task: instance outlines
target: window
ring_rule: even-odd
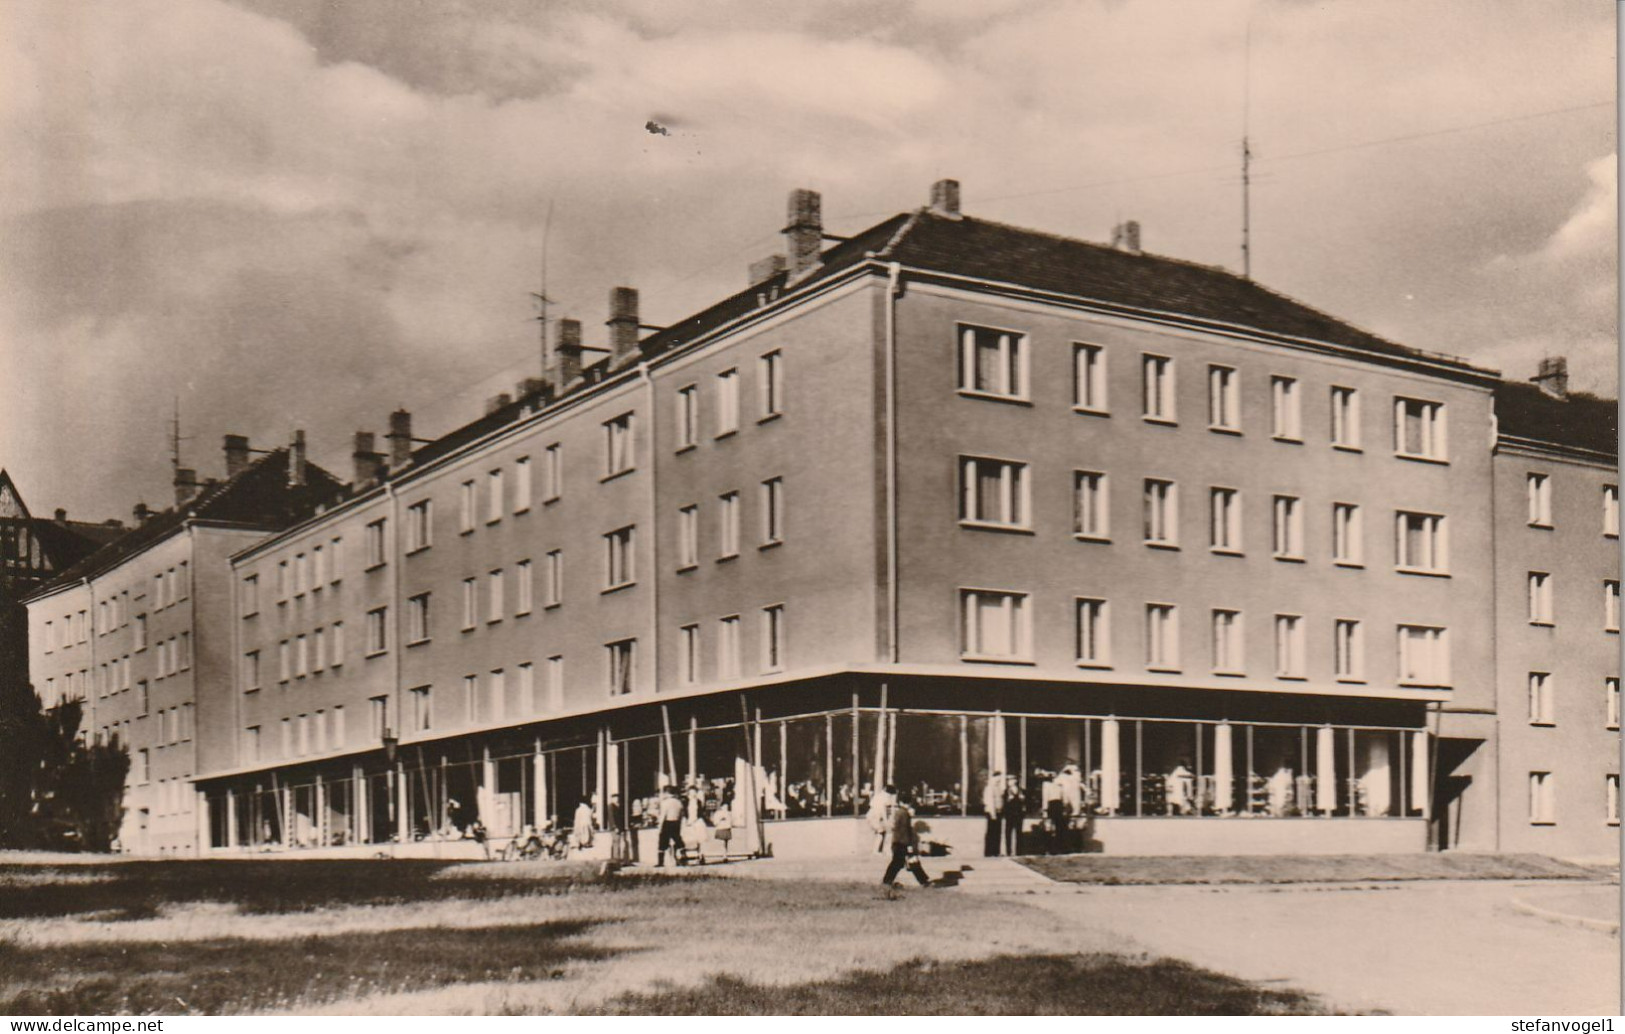
[[[189,578],[188,571],[189,561],[180,561],[176,582],[177,594],[174,599],[183,600],[189,599]]]
[[[1145,419],[1172,423],[1176,420],[1175,405],[1173,360],[1166,357],[1147,354],[1142,356],[1142,390],[1143,415]]]
[[[505,578],[503,570],[498,569],[488,572],[488,614],[487,619],[488,623],[496,623],[501,621],[505,614]]]
[[[135,622],[134,641],[134,649],[138,651],[143,650],[147,647],[147,617],[144,613],[136,616]]]
[[[1275,675],[1279,678],[1301,679],[1305,677],[1305,648],[1304,619],[1297,615],[1276,614],[1275,619]]]
[[[463,677],[462,708],[462,720],[464,724],[472,724],[477,721],[478,676],[470,674]]]
[[[962,656],[967,659],[1012,661],[1029,659],[1031,655],[1031,632],[1027,612],[1027,598],[1025,594],[977,590],[962,590],[962,617],[963,629]]]
[[[384,652],[388,649],[387,606],[369,611],[367,615],[367,655],[371,656]]]
[[[248,726],[244,731],[243,746],[244,762],[253,763],[260,761],[260,736],[261,726]]]
[[[535,692],[535,678],[534,665],[530,662],[518,664],[518,704],[521,714],[535,714],[538,710],[538,703]]]
[[[150,770],[149,761],[149,751],[145,749],[139,749],[136,756],[136,763],[132,766],[131,781],[136,784],[144,785],[148,783]]]
[[[1109,535],[1107,481],[1105,473],[1085,471],[1074,471],[1074,534],[1079,538],[1106,540]]]
[[[1555,790],[1555,779],[1552,773],[1535,771],[1529,774],[1530,814],[1530,823],[1537,825],[1554,825],[1556,821],[1555,808],[1556,799]]]
[[[308,575],[309,571],[307,554],[303,553],[298,553],[295,558],[293,567],[294,573],[294,593],[296,598],[304,595],[309,585]]]
[[[259,609],[258,588],[258,575],[249,575],[242,580],[242,612],[245,618],[257,614]],[[144,618],[138,616],[137,620],[144,623]],[[48,624],[48,638],[49,636],[49,622]]]
[[[153,607],[157,610],[163,610],[167,605],[165,574],[161,572],[154,575],[154,585],[153,594],[155,602]],[[282,578],[279,582],[279,594],[285,596],[286,592],[285,581],[287,562],[283,561],[280,566]],[[81,633],[79,641],[83,641],[83,610],[80,614],[81,620],[79,626]]]
[[[285,717],[280,720],[280,739],[281,757],[293,757],[293,741],[292,737],[293,723],[291,718]]]
[[[1605,817],[1608,825],[1615,826],[1620,825],[1620,777],[1616,772],[1605,775]]]
[[[1359,394],[1355,388],[1332,386],[1331,391],[1331,415],[1330,436],[1333,447],[1350,450],[1357,450],[1361,447]]]
[[[961,498],[960,521],[969,524],[1025,528],[1028,524],[1029,498],[1025,464],[1013,462],[972,457],[961,457]]]
[[[517,514],[524,513],[530,509],[532,504],[532,471],[530,458],[526,456],[517,459],[515,463],[515,495],[513,512]]]
[[[337,668],[342,665],[344,657],[344,627],[342,622],[335,622],[331,627],[331,666]]]
[[[1396,566],[1403,571],[1434,573],[1444,573],[1448,566],[1447,548],[1448,542],[1445,518],[1438,515],[1396,511]]]
[[[369,699],[369,726],[371,736],[381,739],[391,735],[388,717],[388,696],[377,696]]]
[[[606,448],[605,477],[612,477],[632,470],[634,463],[633,414],[627,413],[604,423]]]
[[[1076,602],[1076,651],[1078,664],[1082,666],[1106,667],[1110,665],[1110,647],[1107,605],[1106,600],[1079,598]]]
[[[287,639],[278,643],[278,674],[279,682],[284,683],[288,682],[291,677],[292,667],[292,659],[291,644]],[[158,674],[162,674],[161,662]],[[160,644],[160,652],[162,652],[162,644]]]
[[[312,591],[320,591],[327,582],[324,546],[318,545],[312,549]]]
[[[261,689],[261,678],[260,655],[258,650],[245,653],[243,671],[243,683],[245,692],[253,692]]]
[[[415,687],[409,691],[410,721],[409,731],[414,733],[427,732],[432,728],[432,687],[428,686]]]
[[[302,757],[310,752],[311,747],[310,724],[310,717],[308,713],[297,715],[297,754]]]
[[[178,645],[179,649],[178,671],[185,671],[190,669],[192,661],[190,631],[180,633]],[[1617,615],[1617,583],[1611,583],[1614,587],[1613,598],[1616,604],[1614,612]],[[1611,630],[1617,631],[1617,616],[1613,622]]]
[[[1299,498],[1276,494],[1273,501],[1273,554],[1277,559],[1301,560],[1303,556],[1302,506]]]
[[[1363,528],[1359,506],[1351,503],[1334,503],[1332,518],[1332,554],[1334,563],[1345,566],[1361,566],[1363,562],[1362,533]]]
[[[1228,488],[1214,487],[1210,493],[1210,548],[1217,552],[1242,553],[1241,520],[1241,510],[1238,490]]]
[[[563,584],[562,552],[554,549],[545,556],[544,606],[549,608],[561,605]]]
[[[1172,482],[1156,479],[1144,479],[1144,541],[1151,545],[1172,546],[1177,543],[1177,489]]]
[[[562,452],[560,444],[552,444],[545,449],[543,459],[543,480],[544,502],[553,502],[562,496],[563,479]]]
[[[606,589],[613,589],[632,584],[635,580],[634,559],[634,527],[626,527],[607,534],[603,536],[606,543]]]
[[[1431,686],[1448,686],[1450,680],[1447,631],[1442,628],[1427,626],[1399,625],[1398,630],[1399,640],[1400,682],[1404,684]]]
[[[1395,452],[1402,457],[1442,460],[1446,458],[1446,427],[1444,406],[1440,403],[1395,397]]]
[[[727,559],[737,556],[739,537],[739,493],[730,492],[720,496],[720,550],[719,559]]]
[[[763,546],[780,544],[783,540],[784,528],[784,505],[783,478],[775,477],[762,482],[761,494]]]
[[[515,616],[522,616],[531,613],[533,606],[533,589],[532,566],[530,560],[523,560],[516,565],[516,599]]]
[[[1079,343],[1074,345],[1075,408],[1097,413],[1107,413],[1106,354],[1104,348],[1098,345]]]
[[[486,719],[493,722],[501,721],[505,718],[506,710],[506,678],[504,669],[495,669],[490,672],[488,683],[489,713]]]
[[[1550,574],[1542,572],[1529,572],[1528,577],[1528,619],[1531,624],[1544,625],[1553,625],[1553,600],[1552,596],[1553,580]]]
[[[347,744],[345,721],[345,711],[342,704],[334,707],[331,713],[332,729],[332,744],[335,749],[343,749]]]
[[[1529,473],[1526,480],[1528,512],[1528,525],[1548,528],[1552,526],[1551,479],[1547,474]]]
[[[1239,378],[1234,368],[1220,365],[1209,365],[1209,428],[1215,430],[1240,431],[1240,407]]]
[[[699,411],[698,390],[695,385],[689,385],[679,389],[676,395],[676,432],[679,451],[697,446],[699,431]]]
[[[700,682],[700,653],[701,649],[700,628],[696,623],[680,627],[680,660],[679,677],[681,684],[691,686]]]
[[[1336,619],[1334,626],[1334,675],[1340,681],[1364,681],[1364,647],[1363,626],[1359,621],[1348,619]]]
[[[426,642],[430,637],[429,609],[430,593],[423,593],[407,600],[407,624],[408,644]]]
[[[609,689],[611,696],[627,695],[633,691],[635,675],[635,657],[636,639],[628,639],[606,644],[608,663]]]
[[[1300,396],[1297,379],[1274,375],[1271,379],[1272,391],[1272,434],[1275,439],[1290,441],[1301,441],[1302,435]]]
[[[1603,529],[1605,536],[1618,538],[1619,533],[1619,506],[1618,489],[1616,485],[1605,485],[1602,490],[1603,502]]]
[[[369,569],[383,565],[386,561],[386,553],[385,534],[387,519],[382,519],[367,524],[366,533],[368,564]]]
[[[501,520],[504,510],[504,474],[502,469],[496,469],[487,472],[487,524],[497,523]]]
[[[1241,674],[1244,670],[1244,644],[1242,616],[1239,611],[1224,609],[1214,609],[1212,616],[1213,669],[1215,673],[1228,674]]]
[[[1155,603],[1146,606],[1145,645],[1145,662],[1148,669],[1156,671],[1177,671],[1179,667],[1179,652],[1177,610],[1174,605]]]
[[[1022,399],[1027,398],[1027,359],[1024,335],[1007,331],[962,325],[959,329],[960,345],[960,391],[973,394]]]
[[[409,553],[428,548],[431,544],[431,524],[430,513],[431,501],[426,499],[410,505],[407,512],[407,549]]]
[[[1528,689],[1529,723],[1535,725],[1555,725],[1554,683],[1551,674],[1542,672],[1531,672],[1528,676]]]
[[[314,750],[317,754],[325,753],[327,749],[327,731],[325,710],[317,710],[313,716]]]
[[[472,480],[466,480],[459,486],[459,529],[462,534],[470,533],[475,529],[477,521],[477,495],[476,482]]]
[[[717,374],[717,422],[716,437],[720,438],[735,433],[738,428],[739,398],[739,378],[737,369],[730,369]]]
[[[296,678],[304,678],[308,673],[308,644],[306,635],[298,635],[295,640],[295,647],[294,651],[295,665],[294,673]]]
[[[1606,580],[1604,584],[1604,628],[1606,632],[1616,633],[1620,632],[1620,583],[1616,580]]]
[[[741,651],[740,618],[736,615],[722,618],[719,623],[719,632],[717,646],[717,674],[720,679],[737,678],[740,673],[740,655]]]
[[[326,635],[324,627],[317,627],[313,632],[312,671],[320,674],[326,666]]]
[[[762,608],[762,669],[764,673],[781,671],[785,666],[785,610],[782,604]]]
[[[563,655],[555,655],[548,658],[547,666],[548,684],[548,705],[550,710],[557,710],[562,708],[564,699],[565,685],[565,660]]]
[[[1608,677],[1604,678],[1606,727],[1611,730],[1616,730],[1620,728],[1621,705],[1620,690],[1620,681],[1618,677]]]
[[[342,538],[334,537],[330,545],[331,573],[331,584],[337,584],[342,580],[341,557],[341,548]]]
[[[477,593],[476,578],[467,578],[462,581],[462,594],[463,612],[462,631],[468,631],[474,629],[477,623]]]
[[[776,350],[762,355],[759,360],[758,372],[759,372],[762,409],[761,418],[765,419],[781,415],[784,397],[784,361],[781,353]]]
[[[698,562],[698,506],[690,505],[679,509],[677,530],[678,540],[678,570],[684,570],[695,567]]]

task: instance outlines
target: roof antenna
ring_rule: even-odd
[[[1244,279],[1251,280],[1250,211],[1250,169],[1252,154],[1250,146],[1250,97],[1253,6],[1249,4],[1245,35],[1244,60],[1244,93],[1243,134],[1241,147],[1242,163],[1242,229],[1241,248]]]
[[[181,433],[180,412],[178,396],[174,396],[174,403],[173,417],[171,425],[171,458],[173,471],[178,472],[181,468],[181,441],[190,440],[190,436],[183,437]]]
[[[547,294],[548,280],[548,259],[549,243],[554,207],[554,201],[550,198],[543,236],[540,291],[530,293],[538,308],[539,314],[536,318],[539,325],[539,336],[541,375],[546,377],[548,364],[548,310],[552,301]]]

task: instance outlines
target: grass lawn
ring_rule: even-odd
[[[646,875],[596,876],[589,867],[553,863],[473,864],[407,860],[279,861],[178,860],[106,864],[0,866],[0,1013],[218,1013],[258,1012],[368,1014],[791,1013],[936,1014],[1083,1013],[1274,1014],[1318,1011],[1313,998],[1268,989],[1141,953],[1138,947],[1013,900],[934,890],[885,895],[876,885]]]
[[[1096,855],[1035,856],[1016,859],[1040,874],[1061,882],[1112,885],[1203,884],[1266,884],[1425,880],[1596,879],[1598,871],[1539,855],[1488,855],[1445,853],[1418,854],[1313,856],[1189,856],[1143,857]]]

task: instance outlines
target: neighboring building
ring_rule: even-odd
[[[246,438],[226,437],[227,479],[199,485],[192,470],[178,470],[176,508],[155,514],[137,507],[138,526],[66,569],[27,597],[33,684],[48,709],[72,699],[84,702],[83,728],[101,742],[116,737],[132,758],[119,841],[122,850],[145,854],[194,853],[198,845],[198,814],[192,782],[207,751],[202,734],[214,720],[204,687],[229,685],[231,676],[230,554],[280,528],[306,517],[339,495],[343,485],[305,458],[303,440],[252,460]]]

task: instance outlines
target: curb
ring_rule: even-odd
[[[1572,915],[1539,907],[1518,898],[1512,898],[1510,902],[1514,910],[1527,915],[1564,925],[1579,927],[1605,933],[1618,938],[1620,930],[1620,922]]]

